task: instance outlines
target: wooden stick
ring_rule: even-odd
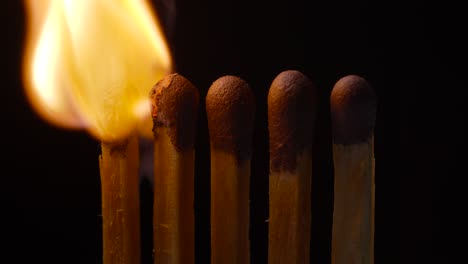
[[[199,98],[198,89],[180,74],[170,74],[165,77],[154,86],[150,94],[152,106],[154,141],[154,215],[153,220],[154,264],[189,264],[195,262],[194,241],[194,160],[195,156],[194,149],[194,139],[198,108]]]
[[[251,149],[255,110],[254,97],[247,83],[243,80],[234,76],[224,76],[215,81],[209,89],[206,99],[206,104],[211,150],[211,264],[250,264],[249,221],[249,189]]]
[[[376,98],[374,92],[365,79],[355,75],[350,75],[342,78],[335,84],[331,94],[331,111],[333,138],[334,184],[334,206],[332,236],[332,264],[374,264],[374,258],[374,143],[373,133],[376,111]]]
[[[132,264],[140,262],[140,219],[138,166],[139,158],[137,137],[135,136],[124,141],[116,143],[101,143],[102,153],[99,160],[100,167],[102,198],[103,242],[103,264]]]
[[[315,88],[310,80],[303,74],[297,71],[289,70],[279,74],[272,83],[268,95],[268,121],[270,145],[269,209],[269,245],[268,264],[275,264],[291,263],[290,264],[309,263],[311,208],[312,147],[313,131],[315,119]]]

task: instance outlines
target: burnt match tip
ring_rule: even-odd
[[[365,79],[359,76],[353,75],[348,75],[337,81],[332,90],[330,100],[333,141],[336,144],[342,144],[346,145],[364,142],[370,137],[373,132],[375,123],[377,102],[376,101],[376,96],[373,89]]]
[[[238,77],[229,75],[218,78],[209,88],[206,98],[206,107],[210,139],[212,147],[234,153],[238,161],[242,161],[251,157],[251,149],[255,110],[255,103],[254,96],[247,82]]]
[[[194,144],[195,128],[198,115],[199,93],[195,86],[188,80],[180,74],[174,73],[166,76],[154,85],[150,93],[151,105],[153,120],[153,130],[155,138],[157,137],[156,127],[165,127],[173,145],[180,151],[193,148]]]
[[[270,168],[274,171],[295,171],[296,167],[297,156],[307,149],[311,149],[316,112],[315,101],[316,103],[316,92],[315,87],[311,80],[301,72],[293,70],[288,70],[280,73],[273,81],[270,87],[268,95],[268,122],[270,154]]]

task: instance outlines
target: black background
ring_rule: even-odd
[[[376,90],[379,100],[375,133],[376,179],[375,254],[376,263],[423,263],[428,260],[449,263],[446,249],[455,251],[450,235],[456,231],[455,222],[459,213],[449,207],[463,195],[452,188],[466,175],[460,167],[466,156],[461,150],[464,143],[466,116],[463,112],[466,66],[465,20],[462,8],[452,5],[435,5],[422,1],[402,4],[371,1],[286,1],[282,3],[250,1],[176,1],[176,17],[161,16],[166,27],[176,70],[198,86],[202,99],[212,82],[225,74],[237,75],[249,82],[255,94],[257,103],[251,185],[251,263],[266,263],[267,258],[268,146],[266,115],[266,97],[270,83],[279,72],[289,69],[300,70],[313,80],[318,90],[318,117],[314,140],[314,165],[312,203],[311,263],[330,263],[333,175],[329,113],[329,95],[334,83],[346,74],[358,74],[366,78]],[[82,131],[66,131],[47,124],[36,115],[24,97],[21,70],[25,20],[21,1],[3,1],[1,5],[2,46],[1,71],[2,93],[1,99],[0,236],[0,253],[7,263],[101,263],[100,183],[98,165],[99,143]],[[196,152],[196,263],[209,263],[209,150],[203,99],[198,125]],[[151,263],[151,187],[147,182],[142,184],[143,263]],[[164,1],[155,2],[164,14]],[[169,31],[169,21],[176,22]]]

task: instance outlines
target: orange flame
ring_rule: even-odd
[[[171,70],[171,59],[166,42],[148,3],[143,0],[26,0],[28,15],[28,32],[23,70],[26,93],[35,110],[45,119],[53,124],[67,128],[81,128],[86,129],[99,140],[108,141],[122,140],[138,129],[146,135],[151,134],[151,125],[148,98],[149,91],[155,83]]]

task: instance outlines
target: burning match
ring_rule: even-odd
[[[211,264],[227,264],[250,263],[249,242],[249,186],[251,163],[253,129],[255,110],[254,96],[248,84],[240,78],[235,76],[225,76],[216,80],[209,89],[206,98],[206,105],[211,151]]]
[[[99,158],[102,196],[103,264],[132,264],[140,262],[140,224],[138,170],[139,163],[138,136],[151,133],[151,123],[148,102],[148,89],[171,69],[171,59],[164,38],[148,3],[143,1],[84,0],[78,1],[45,1],[25,0],[28,17],[28,33],[24,59],[24,73],[26,93],[33,107],[41,117],[55,125],[71,129],[84,129],[101,143],[102,153]]]
[[[275,78],[271,85],[268,96],[268,120],[270,155],[269,204],[269,250],[268,264],[281,263],[309,263],[311,208],[312,146],[315,117],[315,88],[310,79],[299,71],[289,70],[281,73]]]
[[[152,106],[154,141],[154,213],[153,221],[154,257],[154,263],[187,264],[194,263],[195,259],[194,244],[194,160],[194,138],[197,118],[199,99],[199,93],[193,84],[181,75],[175,73],[166,76],[153,87],[150,94]]]
[[[374,263],[374,138],[373,134],[376,112],[376,96],[372,88],[364,78],[354,75],[349,75],[340,79],[333,88],[330,100],[333,137],[333,152],[335,185],[334,190],[334,204],[332,238],[332,263],[337,264],[370,264]]]

